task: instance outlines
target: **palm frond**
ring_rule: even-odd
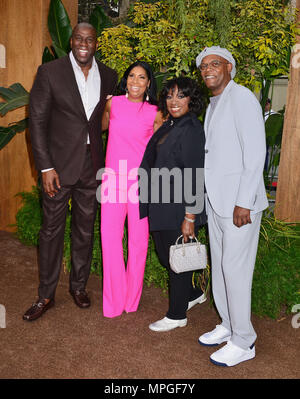
[[[4,102],[0,102],[0,114],[1,116],[5,116],[7,112],[14,110],[28,104],[29,100],[29,94],[20,83],[13,83],[9,88],[1,87],[0,88],[0,97],[1,97],[5,100]]]
[[[0,150],[7,144],[8,144],[11,139],[15,136],[15,134],[23,131],[27,128],[28,124],[28,118],[26,118],[18,122],[11,124],[7,127],[4,127],[0,126]]]

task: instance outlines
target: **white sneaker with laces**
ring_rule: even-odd
[[[189,310],[194,306],[199,303],[200,304],[206,301],[207,298],[205,293],[203,293],[203,294],[194,300],[189,302],[188,301],[188,306],[187,310]]]
[[[169,319],[168,317],[164,317],[164,318],[149,325],[150,330],[159,332],[164,331],[168,331],[174,329],[178,327],[185,327],[187,324],[187,318],[179,320],[177,320]]]
[[[237,346],[230,341],[227,344],[217,351],[210,356],[210,360],[215,364],[219,366],[234,366],[244,361],[250,360],[255,357],[255,348],[254,343],[250,348],[246,349],[246,350]]]
[[[200,336],[198,340],[200,344],[201,344],[205,346],[215,346],[221,344],[221,343],[229,341],[231,337],[231,332],[227,329],[221,325],[216,325],[216,328],[213,330]]]

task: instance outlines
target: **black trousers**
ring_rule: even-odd
[[[181,234],[181,229],[176,230],[154,231],[152,234],[159,259],[162,265],[167,268],[169,275],[169,309],[166,316],[171,319],[178,320],[186,318],[186,311],[188,306],[188,302],[194,300],[202,294],[202,290],[199,288],[194,288],[192,282],[193,271],[178,274],[172,271],[169,264],[169,249],[171,245],[175,244],[176,240]],[[197,234],[197,228],[195,228],[195,234]]]
[[[72,198],[71,251],[71,255],[70,290],[85,289],[86,284],[90,273],[92,254],[94,225],[97,208],[96,191],[97,185],[93,169],[90,151],[87,146],[86,159],[79,180],[73,185],[64,185],[54,197],[50,198],[47,194],[43,192],[43,222],[39,236],[39,271],[40,283],[38,291],[39,298],[54,298],[56,289],[59,279],[63,255],[65,225],[69,199]]]

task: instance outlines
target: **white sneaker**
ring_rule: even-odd
[[[231,337],[231,332],[227,329],[221,325],[217,325],[215,329],[211,331],[200,336],[198,340],[200,344],[204,345],[205,346],[215,346],[221,344],[221,343],[229,341]]]
[[[240,363],[251,359],[255,357],[255,348],[254,343],[250,348],[246,349],[246,350],[237,346],[230,341],[227,344],[217,351],[210,356],[210,360],[215,364],[221,366],[234,366]]]
[[[188,306],[187,310],[189,310],[194,306],[199,303],[200,304],[206,301],[207,298],[205,293],[203,293],[203,294],[194,300],[189,302],[188,301]]]
[[[179,320],[177,320],[169,319],[168,317],[164,317],[164,318],[149,325],[150,330],[155,331],[168,331],[174,329],[178,327],[185,327],[187,324],[187,318]]]

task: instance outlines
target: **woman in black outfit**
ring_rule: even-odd
[[[169,270],[169,310],[164,318],[149,325],[150,329],[154,331],[166,331],[179,327],[183,327],[187,324],[186,311],[196,304],[206,301],[205,294],[198,288],[193,288],[192,281],[193,272],[186,272],[177,274],[170,269],[169,260],[169,249],[182,234],[185,242],[196,235],[200,226],[207,222],[204,207],[204,177],[203,179],[205,137],[202,125],[197,118],[203,107],[201,91],[196,82],[190,78],[180,77],[167,82],[161,93],[159,101],[159,108],[167,119],[164,123],[151,138],[146,148],[141,166],[147,173],[148,179],[148,194],[144,194],[145,185],[140,183],[140,218],[148,216],[150,229],[152,233],[160,262]],[[171,171],[168,185],[167,178],[157,178],[159,170],[163,175]],[[190,193],[189,197],[186,192]]]

